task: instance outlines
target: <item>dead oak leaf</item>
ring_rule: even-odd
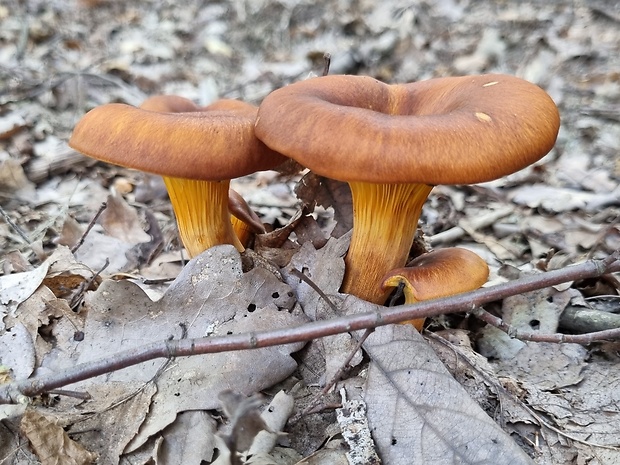
[[[414,463],[424,465],[480,464],[497,465],[531,464],[531,460],[495,422],[468,396],[466,392],[447,371],[431,348],[423,340],[420,334],[407,324],[379,327],[363,344],[371,359],[364,398],[368,405],[368,418],[379,453],[384,462],[393,465]]]
[[[112,347],[114,352],[139,347],[150,342],[174,338],[191,338],[257,331],[297,325],[307,320],[303,315],[288,313],[294,302],[291,288],[263,268],[256,268],[247,273],[242,274],[240,254],[231,246],[218,246],[210,249],[190,261],[160,300],[153,302],[135,283],[104,281],[96,292],[87,294],[85,300],[88,314],[78,362],[88,362],[109,356]],[[130,443],[126,452],[136,450],[151,436],[173,422],[179,412],[190,410],[209,410],[217,407],[217,394],[225,389],[233,389],[248,394],[267,388],[289,375],[298,366],[289,354],[303,347],[303,343],[245,351],[200,355],[178,358],[156,377],[157,391],[153,398],[149,413],[138,434]],[[80,389],[88,389],[89,384],[115,381],[122,382],[140,381],[149,382],[157,373],[163,362],[154,360],[106,375],[80,384]],[[66,363],[59,359],[56,363]]]
[[[20,427],[23,434],[29,441],[35,453],[43,465],[82,465],[93,463],[96,459],[96,455],[90,452],[71,439],[64,430],[46,417],[31,409],[26,411],[22,418]]]

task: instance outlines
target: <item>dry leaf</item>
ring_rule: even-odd
[[[334,210],[334,218],[336,225],[332,232],[333,237],[339,238],[353,227],[353,216],[351,192],[347,183],[323,177],[310,172],[303,177],[296,187],[295,192],[298,197],[311,212],[315,205],[320,205],[326,208],[332,207]]]
[[[20,273],[16,273],[0,277],[0,322],[2,322],[3,317],[9,313],[13,313],[17,307],[35,292],[45,277],[53,259],[51,257],[34,270]],[[0,323],[0,330],[5,326]]]
[[[265,455],[272,453],[277,441],[280,436],[279,432],[283,430],[294,409],[294,398],[289,394],[284,391],[279,391],[274,397],[267,407],[261,412],[261,417],[267,427],[265,430],[259,432],[255,438],[248,452],[248,456],[255,457],[262,454]]]
[[[151,301],[137,285],[129,282],[104,281],[97,291],[87,296],[88,317],[84,331],[85,337],[81,345],[79,363],[107,357],[112,346],[118,351],[169,338],[202,337],[213,334],[221,335],[290,326],[305,321],[305,317],[288,313],[292,303],[289,287],[279,281],[268,271],[257,268],[246,274],[241,274],[241,262],[238,252],[231,246],[220,246],[212,248],[190,261],[162,298],[156,302]],[[304,344],[291,344],[280,347],[179,358],[157,377],[158,392],[155,394],[150,414],[127,450],[133,451],[154,434],[173,422],[178,412],[193,409],[213,409],[217,407],[216,394],[225,389],[234,389],[249,394],[273,385],[295,369],[296,364],[289,354],[301,348]],[[106,375],[104,379],[122,381],[150,380],[162,365],[161,361],[154,360],[128,369]],[[64,362],[60,359],[55,362],[61,367]],[[92,380],[84,385],[102,381]]]
[[[20,163],[16,159],[8,158],[4,160],[0,159],[0,190],[24,195],[28,192],[30,195],[34,190],[34,185],[28,180]]]
[[[55,239],[55,243],[61,245],[69,247],[73,247],[80,240],[82,236],[84,231],[81,225],[70,215],[66,215],[59,237]]]
[[[0,117],[0,140],[9,139],[21,129],[27,126],[27,124],[23,117],[17,112],[10,112]]]
[[[35,453],[43,465],[83,465],[94,463],[96,459],[96,455],[88,451],[71,439],[63,429],[44,416],[31,409],[23,415],[20,428],[22,432],[29,441]]]
[[[487,463],[497,465],[531,464],[531,460],[467,394],[464,390],[450,375],[429,346],[425,344],[421,336],[410,325],[394,325],[377,328],[363,345],[371,359],[365,394],[365,399],[368,405],[368,418],[381,460],[392,465],[405,464],[453,465],[456,461],[462,464],[474,464]]]
[[[259,409],[263,403],[263,399],[261,395],[255,395],[248,397],[234,392],[230,390],[226,390],[219,393],[218,397],[222,404],[222,408],[229,419],[230,423],[230,433],[221,436],[229,450],[233,463],[239,460],[234,460],[243,452],[249,449],[258,433],[262,431],[272,432],[269,428],[260,414]]]
[[[598,205],[602,199],[606,204],[608,200],[607,194],[598,194],[572,189],[555,187],[538,184],[536,185],[527,185],[514,189],[509,196],[512,201],[520,205],[525,205],[531,208],[541,207],[546,210],[552,212],[565,212],[573,210],[579,210],[588,209],[589,204]]]
[[[88,446],[90,450],[98,455],[98,463],[114,464],[119,462],[119,458],[128,442],[134,437],[148,412],[151,399],[157,389],[153,383],[135,383],[108,383],[89,386],[88,393],[92,397],[87,401],[78,403],[70,408],[65,402],[63,411],[56,414],[62,419],[63,424],[71,425],[66,428],[68,433],[82,444]]]
[[[108,197],[106,207],[99,218],[99,222],[110,236],[132,245],[148,241],[152,238],[144,231],[144,227],[135,208],[131,207],[119,194],[113,194]]]
[[[305,243],[297,253],[292,258],[287,268],[282,270],[283,279],[295,290],[298,301],[302,304],[305,314],[313,320],[317,319],[317,306],[322,297],[306,283],[293,273],[291,273],[291,269],[295,269],[303,273],[320,289],[327,295],[338,294],[344,275],[344,262],[343,258],[348,248],[350,240],[350,233],[338,239],[331,238],[324,247],[317,251],[310,243]]]
[[[35,366],[35,352],[33,340],[29,332],[24,325],[18,322],[9,331],[0,332],[0,365],[11,369],[13,380],[26,379],[33,373]]]
[[[206,411],[186,411],[178,414],[174,422],[162,431],[163,440],[155,456],[158,465],[200,465],[206,463],[211,463],[217,444],[215,439],[216,423]]]

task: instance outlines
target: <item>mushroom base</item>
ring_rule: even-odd
[[[345,260],[346,270],[341,292],[352,294],[364,300],[378,304],[383,304],[391,291],[381,290],[382,279],[388,271],[405,265],[415,234],[423,205],[432,189],[432,186],[421,184],[376,184],[357,182],[349,182],[352,192],[354,220],[353,233],[349,250]]]
[[[175,213],[181,239],[191,258],[209,248],[217,245],[228,244],[234,245],[240,253],[245,249],[235,234],[231,222],[231,216],[228,209],[229,181],[207,181],[165,177],[163,177]]]

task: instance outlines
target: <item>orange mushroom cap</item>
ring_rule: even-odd
[[[402,284],[406,304],[449,296],[478,289],[488,280],[489,268],[485,261],[473,252],[460,248],[448,248],[433,251],[422,255],[413,260],[407,267],[391,270],[383,278],[381,287],[384,291]],[[425,319],[418,319],[407,322],[413,324],[420,331]]]
[[[474,183],[492,180],[516,171],[538,160],[553,147],[559,128],[559,113],[551,98],[540,87],[515,77],[491,74],[479,76],[441,78],[400,85],[388,85],[369,77],[355,76],[323,76],[296,83],[275,91],[266,97],[260,106],[256,126],[256,135],[271,148],[293,159],[321,175],[348,182],[353,196],[354,227],[349,251],[345,259],[346,271],[342,291],[381,304],[388,294],[380,291],[381,278],[388,270],[405,265],[423,204],[433,185]]]
[[[200,111],[177,113],[144,110],[123,104],[109,104],[97,107],[89,112],[78,122],[68,144],[76,150],[98,160],[164,176],[180,178],[215,181],[243,176],[257,171],[270,169],[284,162],[286,158],[270,149],[254,136],[254,125],[257,108],[240,102],[240,106],[232,110],[212,110],[207,107]]]
[[[275,91],[266,97],[260,106],[256,126],[256,135],[271,148],[294,159],[318,174],[339,180],[381,183],[467,184],[488,181],[510,174],[533,163],[550,151],[556,140],[560,122],[558,110],[551,98],[538,86],[518,78],[505,75],[488,75],[440,78],[406,84],[388,85],[369,77],[338,75],[319,77],[296,83]]]

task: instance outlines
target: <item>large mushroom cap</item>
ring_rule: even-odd
[[[514,172],[536,161],[550,151],[555,142],[560,122],[557,107],[549,96],[539,87],[516,77],[490,74],[479,76],[441,78],[400,85],[388,85],[369,77],[336,75],[319,77],[296,83],[272,92],[261,104],[256,125],[256,135],[271,148],[290,157],[319,174],[344,181],[383,183],[467,184],[488,181]]]
[[[69,142],[72,148],[91,157],[114,164],[171,177],[213,181],[238,177],[262,170],[271,169],[284,162],[286,158],[270,149],[255,137],[254,130],[257,107],[237,101],[232,108],[209,108],[183,113],[151,111],[122,104],[107,104],[91,110],[77,124]]]

